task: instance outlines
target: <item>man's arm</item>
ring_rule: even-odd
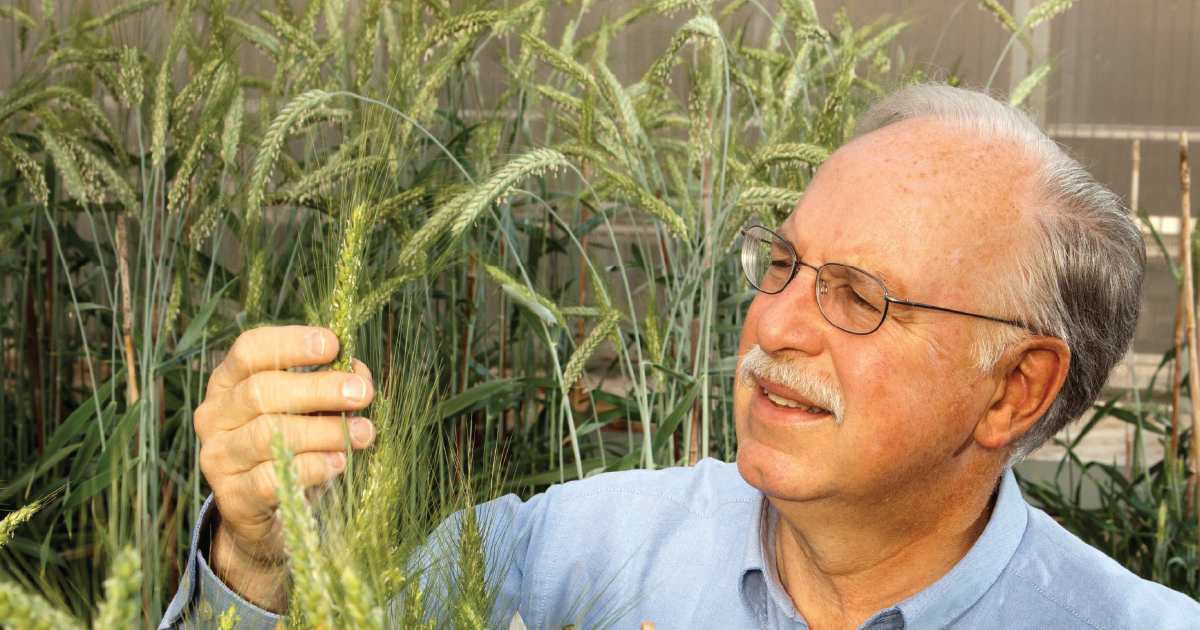
[[[280,620],[280,616],[251,604],[232,590],[214,574],[204,554],[219,516],[211,496],[203,505],[193,533],[187,566],[178,589],[159,626],[159,630],[195,630],[215,628],[218,617],[232,606],[238,621],[237,627],[249,630],[275,630]]]

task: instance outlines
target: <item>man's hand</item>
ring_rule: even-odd
[[[204,403],[195,410],[194,427],[201,444],[200,467],[211,487],[220,518],[212,543],[210,561],[212,569],[230,588],[259,607],[278,612],[285,606],[288,587],[286,561],[275,511],[279,501],[276,491],[277,480],[271,442],[279,431],[287,448],[296,455],[292,463],[301,484],[308,489],[334,479],[346,466],[346,430],[354,450],[365,448],[374,440],[375,430],[371,421],[345,413],[365,408],[374,396],[371,374],[362,362],[354,360],[353,373],[326,371],[306,373],[286,372],[288,368],[329,364],[338,354],[338,339],[329,329],[300,326],[256,328],[240,335],[224,361],[213,370]]]

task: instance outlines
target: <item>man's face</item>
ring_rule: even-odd
[[[892,305],[882,326],[871,335],[851,335],[832,326],[822,315],[814,298],[814,271],[803,267],[779,295],[758,294],[750,307],[740,341],[739,358],[757,345],[774,360],[787,362],[839,391],[846,412],[841,419],[772,401],[767,392],[812,408],[818,396],[760,379],[751,386],[738,386],[735,395],[739,470],[745,479],[770,497],[795,500],[885,501],[900,489],[951,483],[957,471],[979,463],[972,433],[995,391],[993,376],[978,374],[971,349],[983,327],[1004,325],[931,310]],[[900,122],[858,139],[836,152],[819,170],[791,217],[779,228],[804,262],[815,267],[831,261],[856,266],[882,279],[892,297],[1008,319],[1021,314],[993,311],[986,286],[1007,275],[1033,228],[1027,209],[1032,169],[1010,144],[969,137],[929,118]]]

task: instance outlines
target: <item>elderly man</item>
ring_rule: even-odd
[[[612,473],[558,486],[523,503],[511,495],[492,503],[515,554],[500,583],[530,627],[556,630],[566,623],[592,622],[624,601],[624,627],[646,618],[665,628],[927,629],[932,628],[1200,628],[1200,606],[1181,594],[1139,579],[1025,503],[1009,467],[1088,409],[1129,344],[1137,320],[1145,261],[1142,238],[1114,195],[1099,185],[1023,114],[979,93],[937,85],[907,87],[871,109],[861,120],[859,135],[823,164],[792,214],[775,232],[756,226],[745,231],[742,261],[749,281],[758,289],[742,330],[736,407],[737,464],[702,461],[696,468]],[[269,413],[330,412],[329,416],[289,418],[301,479],[314,486],[339,474],[345,461],[340,413],[365,408],[372,395],[370,373],[359,363],[354,374],[281,372],[280,367],[323,364],[336,356],[336,338],[326,330],[293,327],[248,331],[212,375],[209,399],[195,413],[202,468],[214,491],[199,523],[188,571],[163,627],[192,627],[235,602],[244,624],[270,628],[286,605],[286,570],[271,515],[274,502]],[[354,418],[349,429],[357,449],[372,442],[371,423]],[[595,591],[603,591],[592,607],[576,605]]]

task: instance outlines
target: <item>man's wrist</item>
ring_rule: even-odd
[[[287,597],[290,586],[290,574],[286,560],[274,562],[244,552],[236,543],[234,538],[218,517],[214,525],[208,561],[213,574],[230,589],[254,606],[276,614],[283,614],[287,606]]]

